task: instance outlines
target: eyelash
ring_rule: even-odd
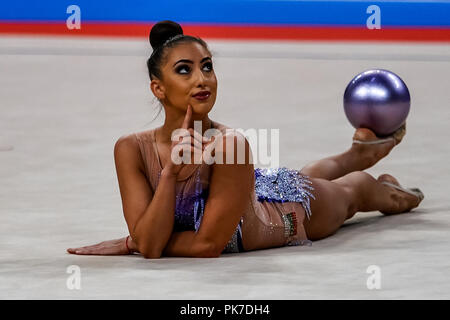
[[[180,73],[181,70],[185,69],[189,69],[191,68],[187,65],[183,65],[181,66],[180,66],[176,69],[177,73],[184,74],[188,74],[186,73]],[[206,71],[208,72],[211,72],[213,68],[212,63],[210,62],[203,64],[203,67],[208,66],[210,70]]]

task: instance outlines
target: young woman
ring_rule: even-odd
[[[130,235],[124,238],[102,242],[95,245],[68,249],[68,253],[79,254],[112,255],[140,252],[145,258],[159,258],[163,256],[200,257],[216,257],[225,252],[236,252],[292,245],[303,245],[333,235],[345,221],[358,213],[378,210],[385,214],[406,213],[419,205],[424,196],[419,189],[403,189],[394,177],[385,174],[375,179],[363,170],[372,166],[389,153],[396,144],[400,143],[405,133],[405,124],[388,139],[380,139],[370,130],[361,128],[356,130],[351,148],[344,153],[311,163],[299,171],[284,168],[270,169],[253,169],[249,144],[240,134],[230,132],[225,125],[209,119],[208,114],[216,101],[217,83],[210,52],[206,43],[199,38],[184,35],[181,26],[172,21],[161,21],[152,28],[149,39],[154,51],[147,62],[151,82],[149,87],[164,107],[165,119],[163,127],[123,136],[117,141],[114,151],[115,161],[124,214]],[[215,151],[208,153],[216,159],[233,159],[232,163],[216,161],[212,163],[175,163],[173,156],[194,156],[206,150],[213,145]],[[232,155],[225,145],[230,140],[245,145],[245,163],[238,163],[236,154]],[[172,131],[185,128],[186,139],[172,141]],[[222,134],[210,139],[203,137],[208,130],[215,129]],[[193,131],[193,121],[201,122],[201,132]]]

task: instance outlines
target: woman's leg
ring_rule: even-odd
[[[338,179],[331,181],[319,178],[311,178],[312,185],[314,188],[314,194],[317,200],[311,200],[311,207],[312,215],[310,220],[306,219],[304,221],[305,230],[310,240],[318,240],[329,236],[335,233],[342,225],[346,220],[351,218],[358,212],[381,211],[385,213],[397,213],[406,212],[418,206],[420,201],[414,196],[385,185],[373,178],[370,174],[361,171],[357,171],[348,174]]]
[[[319,178],[331,181],[354,171],[362,171],[368,168],[372,165],[372,161],[359,152],[355,148],[351,148],[343,153],[312,162],[302,168],[300,172],[304,175],[315,178]]]
[[[301,173],[310,177],[326,179],[331,181],[354,171],[362,171],[373,166],[390,152],[395,145],[393,141],[380,144],[366,145],[353,143],[350,149],[343,153],[313,162],[301,169]],[[354,138],[365,141],[376,139],[376,137],[374,133],[367,129],[357,129],[354,135]]]

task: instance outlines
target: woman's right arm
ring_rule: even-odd
[[[128,135],[120,138],[116,143],[114,149],[114,156],[124,215],[128,226],[129,232],[139,251],[147,258],[159,258],[169,239],[173,230],[175,206],[175,193],[176,175],[173,174],[163,169],[159,182],[154,195],[139,164],[141,163],[138,152],[135,151],[139,149],[138,143],[134,135]]]
[[[128,238],[106,241],[99,244],[80,248],[68,249],[68,253],[85,254],[122,254],[131,252],[127,249],[137,250],[147,258],[159,258],[171,237],[175,217],[176,178],[183,165],[171,162],[162,170],[159,182],[154,195],[148,183],[142,167],[142,160],[140,156],[139,146],[134,134],[120,137],[114,146],[114,156],[124,214],[132,240],[127,242]],[[192,107],[189,105],[181,128],[188,130],[184,134],[189,139],[191,158],[194,154],[194,149],[198,149],[202,152],[210,142],[204,143],[201,148],[194,144],[195,135],[192,126]],[[181,141],[173,141],[172,149]],[[128,248],[127,243],[132,243],[132,248]],[[196,140],[201,141],[201,137],[197,136]],[[184,156],[185,148],[180,156]],[[184,138],[180,145],[185,143]]]
[[[159,257],[158,253],[171,235],[168,231],[172,229],[174,217],[175,179],[173,175],[169,175],[163,170],[158,186],[154,195],[148,183],[141,166],[142,162],[138,152],[139,148],[137,141],[132,135],[120,137],[114,146],[114,155],[124,215],[128,226],[130,237],[104,241],[97,244],[67,249],[68,253],[84,255],[122,255],[140,251],[145,257]]]

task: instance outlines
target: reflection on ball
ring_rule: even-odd
[[[344,108],[346,116],[353,127],[358,128],[362,127],[371,129],[377,136],[386,136],[391,134],[397,130],[405,121],[409,113],[410,107],[410,96],[409,91],[406,85],[400,77],[390,71],[378,69],[361,72],[348,85],[344,94]]]

